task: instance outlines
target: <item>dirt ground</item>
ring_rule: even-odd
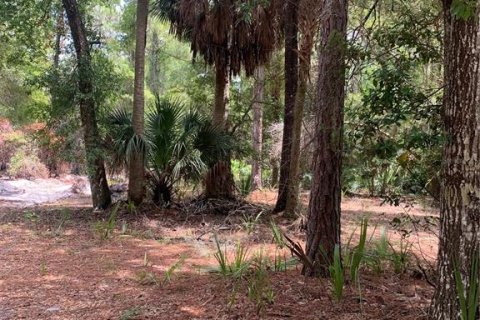
[[[408,243],[411,247],[408,268],[404,273],[395,273],[389,265],[379,271],[363,268],[360,272],[360,286],[347,282],[343,298],[339,301],[334,300],[329,279],[312,279],[301,276],[299,264],[286,271],[268,272],[268,284],[273,292],[273,299],[260,308],[248,296],[249,284],[245,279],[235,280],[211,271],[219,266],[214,257],[215,249],[214,233],[218,234],[219,242],[231,253],[238,241],[247,247],[250,257],[261,252],[272,258],[280,252],[273,243],[269,224],[270,218],[266,213],[256,222],[246,224],[255,220],[241,215],[222,215],[194,214],[174,209],[165,210],[153,207],[137,208],[132,214],[121,210],[115,220],[113,232],[106,234],[103,227],[107,224],[105,215],[88,209],[88,198],[61,200],[54,204],[28,208],[11,207],[4,203],[0,208],[0,319],[276,319],[424,319],[433,289],[426,281],[429,265],[433,265],[436,252],[438,211],[417,200],[410,206],[395,207],[381,204],[381,199],[347,198],[343,201],[342,241],[353,246],[358,237],[360,221],[365,216],[369,217],[369,242],[372,246],[381,234],[385,233],[397,249]],[[302,219],[289,221],[280,216],[272,217],[283,231],[298,241],[303,240]],[[275,199],[275,193],[270,191],[255,192],[248,199],[252,202],[270,206]],[[289,257],[289,250],[283,249],[282,254]]]

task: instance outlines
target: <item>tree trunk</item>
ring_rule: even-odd
[[[306,98],[306,94],[309,77],[311,62],[311,57],[314,39],[313,36],[315,32],[314,30],[309,30],[309,32],[304,32],[300,48],[299,71],[299,81],[295,104],[294,117],[290,170],[290,181],[285,210],[285,215],[294,217],[298,201],[300,178],[299,168],[301,149],[301,141],[304,107]]]
[[[65,33],[64,14],[64,10],[63,8],[59,8],[57,14],[56,21],[55,42],[54,52],[53,63],[55,69],[57,69],[59,65],[59,62],[62,49],[62,37],[63,37]]]
[[[206,198],[222,198],[231,199],[235,198],[235,184],[230,164],[230,159],[225,159],[218,162],[210,168],[205,177],[205,190],[204,194]],[[228,70],[219,63],[215,65],[216,73],[215,102],[213,116],[213,124],[226,130],[228,94],[229,87]]]
[[[264,99],[265,77],[265,66],[258,66],[254,74],[255,79],[253,99],[253,142],[254,158],[252,162],[252,190],[261,189],[262,187],[262,154],[263,132],[263,107]]]
[[[474,258],[478,259],[480,232],[480,87],[480,13],[478,9],[480,1],[476,1],[477,8],[471,17],[464,19],[453,16],[451,10],[452,0],[443,0],[445,37],[444,44],[444,75],[445,89],[443,101],[443,118],[445,134],[442,168],[442,184],[440,202],[440,238],[437,265],[438,279],[430,313],[430,319],[459,319],[460,311],[454,273],[455,267],[460,271],[465,293],[475,280],[470,277],[471,266]]]
[[[145,58],[146,38],[148,15],[148,0],[138,0],[137,5],[136,28],[135,70],[134,89],[132,123],[135,135],[139,142],[138,148],[133,151],[134,153],[131,157],[129,165],[129,184],[128,199],[137,204],[142,203],[145,193],[145,175],[144,154],[145,146],[143,145],[144,127],[144,89],[145,67]]]
[[[288,194],[290,187],[290,168],[293,138],[294,116],[295,105],[298,82],[298,0],[292,0],[287,2],[286,6],[285,27],[285,98],[284,123],[280,169],[279,187],[277,201],[273,212],[279,212],[284,211],[286,206]]]
[[[340,223],[341,177],[343,134],[343,112],[345,93],[345,59],[347,12],[347,0],[324,0],[322,19],[320,23],[320,39],[317,88],[316,93],[316,122],[313,179],[308,212],[307,229],[306,254],[314,263],[314,267],[304,266],[303,273],[310,276],[328,275],[328,267],[333,261],[334,245],[340,245]]]
[[[151,43],[151,48],[149,56],[150,63],[149,74],[149,87],[151,91],[155,94],[162,95],[164,90],[161,79],[162,71],[160,64],[160,60],[159,56],[161,48],[161,42],[159,38],[158,34],[156,30],[152,31]]]
[[[96,122],[95,105],[95,101],[93,95],[93,85],[91,59],[89,48],[84,25],[81,19],[76,0],[63,0],[63,5],[67,15],[76,52],[77,57],[79,81],[79,100],[81,120],[84,133],[85,145],[89,178],[92,196],[92,201],[95,208],[105,209],[110,205],[111,201],[110,191],[108,186],[104,164],[103,151],[101,147],[101,140]]]
[[[215,82],[215,96],[213,116],[213,121],[214,125],[218,126],[225,129],[227,116],[227,111],[226,107],[228,103],[228,98],[229,82],[228,71],[226,68],[216,65],[215,68],[216,73]]]

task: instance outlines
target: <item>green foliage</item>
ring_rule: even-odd
[[[219,128],[212,125],[208,119],[195,110],[190,110],[181,102],[157,98],[154,107],[148,110],[146,115],[145,136],[141,137],[134,134],[130,114],[126,110],[120,109],[113,112],[110,117],[110,131],[109,136],[112,141],[111,148],[113,162],[112,167],[118,169],[125,167],[137,150],[146,154],[146,166],[151,174],[152,189],[154,194],[154,201],[166,203],[170,202],[173,185],[182,179],[190,181],[198,181],[206,171],[208,166],[225,157],[229,151],[231,143],[230,137]]]
[[[186,257],[185,255],[181,255],[179,259],[166,270],[164,275],[163,282],[164,284],[169,283],[172,279],[173,275],[176,271],[182,267],[185,261]]]
[[[344,276],[344,270],[341,261],[340,246],[337,244],[334,249],[334,254],[333,263],[329,267],[330,277],[333,289],[333,293],[336,300],[338,301],[342,299],[343,295],[344,281],[345,283]]]
[[[475,0],[453,0],[451,6],[451,10],[453,15],[458,18],[463,20],[467,20],[470,18],[474,17],[475,13],[475,11],[477,8],[477,1]]]
[[[139,315],[140,317],[140,312],[137,308],[133,307],[121,313],[120,320],[131,320],[136,319]]]
[[[250,235],[257,227],[264,212],[263,210],[256,215],[246,215],[244,214],[241,220],[241,222],[248,235]]]
[[[480,291],[479,270],[479,256],[477,251],[471,258],[471,262],[469,278],[469,287],[465,288],[460,270],[458,261],[453,263],[454,269],[454,276],[456,288],[460,306],[460,316],[461,320],[473,320],[477,319],[478,308],[479,304]]]
[[[23,148],[19,148],[12,156],[9,162],[9,166],[7,170],[7,174],[12,177],[17,178],[24,178],[28,179],[37,178],[48,178],[49,174],[48,170],[44,164],[40,160],[34,151],[30,151]]]
[[[237,242],[234,253],[234,260],[230,263],[228,260],[228,253],[226,247],[222,251],[218,238],[216,234],[214,234],[214,238],[217,250],[214,255],[219,265],[219,270],[222,275],[232,277],[237,279],[242,277],[249,267],[249,262],[247,258],[248,249],[244,247],[238,242]]]
[[[105,221],[106,220],[97,221],[94,226],[95,231],[101,240],[106,240],[110,238],[113,234],[113,232],[116,226],[117,220],[117,214],[119,209],[120,203],[119,203],[115,205],[115,206],[110,212],[107,220]]]
[[[283,249],[285,246],[285,240],[279,226],[275,223],[273,219],[270,222],[270,227],[272,234],[274,243],[276,244],[277,248]]]
[[[358,280],[358,274],[359,268],[361,264],[365,254],[365,249],[367,233],[368,225],[368,219],[363,218],[361,223],[361,227],[359,244],[354,248],[350,263],[350,269],[351,281],[353,282]]]
[[[270,278],[268,272],[268,268],[269,268],[267,260],[264,256],[262,250],[254,258],[252,264],[253,269],[251,274],[249,276],[247,283],[247,293],[248,297],[251,301],[255,303],[256,309],[258,314],[265,308],[266,304],[273,304],[275,297],[274,292],[271,286]]]
[[[139,284],[147,286],[148,285],[158,285],[160,284],[160,280],[156,274],[145,270],[140,270],[136,275],[136,280]]]
[[[392,1],[388,8],[377,7],[374,14],[364,21],[364,11],[351,9],[351,29],[364,22],[366,34],[359,33],[357,29],[350,41],[349,56],[352,69],[345,109],[345,156],[343,178],[343,189],[347,191],[364,192],[374,195],[383,195],[410,193],[419,194],[426,193],[438,195],[437,181],[439,174],[442,142],[443,142],[440,116],[442,85],[442,33],[436,22],[439,3],[429,0],[414,4],[401,1]],[[377,16],[382,16],[381,21]]]

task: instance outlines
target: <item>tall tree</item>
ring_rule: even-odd
[[[137,0],[136,33],[135,66],[134,92],[133,103],[132,123],[135,135],[135,147],[130,160],[129,169],[129,185],[128,196],[130,200],[137,204],[142,202],[145,194],[144,152],[145,148],[143,141],[144,131],[144,105],[145,61],[146,37],[147,32],[148,10],[148,0]]]
[[[285,210],[289,191],[291,187],[290,173],[291,157],[292,151],[296,96],[298,84],[298,18],[299,0],[290,0],[286,2],[285,13],[284,31],[285,41],[285,90],[284,123],[280,170],[279,187],[277,201],[273,212],[280,212]]]
[[[76,0],[62,0],[69,24],[77,58],[79,101],[81,119],[84,136],[88,170],[88,175],[91,189],[93,205],[94,207],[103,209],[108,207],[111,202],[111,198],[110,191],[108,186],[104,164],[103,151],[101,147],[101,141],[96,120],[96,111],[95,100],[93,94],[93,75],[89,43],[87,39],[85,27],[80,14]]]
[[[471,270],[475,258],[478,266],[480,233],[480,130],[480,67],[480,1],[472,1],[468,4],[461,1],[443,0],[444,28],[444,77],[445,87],[443,103],[443,117],[445,140],[442,165],[442,183],[440,203],[440,239],[437,264],[438,279],[430,314],[430,319],[459,319],[460,311],[456,280],[460,280],[465,290],[462,294],[469,292],[469,287],[478,285],[478,273],[471,277]],[[455,268],[461,275],[461,279],[455,279]],[[460,17],[454,13],[466,13]],[[457,6],[469,6],[462,9]]]
[[[265,68],[263,65],[257,67],[254,76],[255,82],[254,82],[253,105],[253,130],[252,134],[253,138],[253,142],[254,158],[252,162],[252,190],[258,189],[262,189],[262,154],[263,132],[263,106],[264,100],[265,78]]]
[[[310,77],[311,59],[315,36],[318,29],[318,24],[320,20],[320,9],[321,1],[313,0],[300,0],[299,17],[299,29],[301,37],[299,53],[299,74],[293,121],[290,164],[288,189],[285,210],[286,214],[290,216],[294,216],[298,200],[300,179],[299,170],[300,166],[301,140],[304,108],[308,84]]]
[[[345,66],[346,46],[347,0],[324,0],[322,7],[322,18],[320,24],[320,38],[318,62],[318,75],[315,102],[315,141],[313,175],[313,179],[309,204],[307,226],[306,253],[314,266],[305,265],[303,272],[308,276],[328,274],[328,267],[333,260],[334,247],[340,244],[340,224],[341,176],[343,137],[343,113],[345,94]]]
[[[228,98],[228,85],[230,75],[237,75],[244,69],[247,76],[251,76],[258,65],[266,64],[275,48],[278,25],[278,14],[283,8],[283,1],[273,0],[267,2],[226,0],[213,1],[203,0],[156,0],[155,11],[161,18],[168,20],[171,24],[172,30],[178,38],[187,40],[191,43],[194,59],[198,55],[202,56],[207,64],[214,65],[216,76],[215,102],[213,116],[213,122],[217,125],[226,129],[226,109]],[[211,169],[205,179],[205,197],[229,198],[234,197],[234,182],[230,166],[230,161],[227,156],[225,160],[212,165]]]
[[[154,94],[158,94],[160,97],[163,93],[164,87],[162,82],[164,77],[163,76],[163,71],[161,67],[160,54],[161,49],[162,45],[162,41],[159,37],[158,30],[154,29],[151,35],[151,43],[149,55],[149,60],[148,85],[150,89]]]
[[[62,37],[63,37],[65,32],[64,17],[64,12],[63,7],[61,7],[57,9],[56,16],[56,23],[55,38],[54,55],[53,62],[54,68],[58,68],[61,54],[63,46]]]

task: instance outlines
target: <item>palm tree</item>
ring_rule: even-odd
[[[210,120],[191,110],[179,102],[174,102],[157,98],[154,109],[146,114],[145,143],[145,164],[154,202],[168,204],[171,200],[173,187],[179,180],[198,181],[206,172],[208,168],[229,153],[232,140],[221,129],[212,124]],[[113,168],[120,168],[128,166],[131,158],[131,153],[135,151],[135,134],[130,114],[124,109],[117,109],[110,117],[110,137],[112,144]]]
[[[161,18],[170,22],[173,33],[179,38],[190,42],[194,59],[200,54],[206,63],[215,67],[216,79],[215,102],[213,115],[214,123],[218,126],[226,129],[226,107],[228,100],[228,80],[231,75],[239,75],[243,67],[247,76],[253,75],[256,67],[267,62],[275,48],[280,23],[279,19],[283,6],[283,1],[277,0],[255,3],[245,0],[156,0],[153,11]],[[205,180],[205,196],[210,197],[233,197],[234,183],[228,157],[213,166]]]
[[[144,90],[145,60],[146,36],[148,16],[148,0],[138,0],[137,5],[136,30],[135,68],[134,92],[133,101],[132,123],[136,137],[137,145],[136,151],[132,155],[133,157],[130,162],[129,173],[129,180],[128,199],[139,205],[142,201],[145,193],[144,186],[144,147],[142,142],[144,133]]]

